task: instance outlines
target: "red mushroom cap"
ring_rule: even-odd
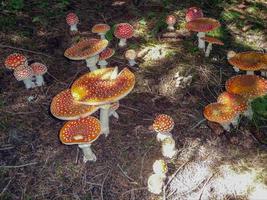
[[[47,68],[44,64],[37,62],[35,62],[31,64],[30,67],[32,68],[34,75],[38,76],[39,74],[40,76],[46,73],[47,72]]]
[[[51,113],[57,118],[63,120],[76,120],[80,118],[84,118],[92,114],[98,110],[98,107],[94,106],[91,106],[80,104],[74,101],[73,97],[72,97],[70,89],[68,89],[61,92],[54,97],[51,104],[50,109]]]
[[[71,12],[72,13],[68,13],[66,17],[66,20],[67,24],[71,26],[72,25],[78,24],[79,20],[77,15],[76,14]]]
[[[224,45],[224,43],[220,40],[216,38],[208,36],[204,36],[206,37],[202,37],[201,39],[209,43],[220,45]]]
[[[154,130],[155,131],[161,133],[166,133],[170,132],[173,128],[174,126],[174,122],[172,118],[168,115],[164,114],[161,114],[159,115],[155,118],[152,126]]]
[[[186,27],[188,30],[198,32],[208,32],[213,30],[221,26],[220,22],[216,20],[215,19],[202,17],[203,18],[198,18],[192,21],[187,22]]]
[[[189,8],[186,12],[186,22],[188,22],[194,20],[198,18],[200,18],[204,16],[202,11],[201,8],[196,7],[193,7]]]
[[[27,59],[24,55],[17,53],[12,53],[14,54],[10,54],[6,59],[4,65],[5,63],[6,68],[11,69],[13,70],[22,65],[27,65]]]
[[[113,56],[115,52],[112,48],[106,48],[106,49],[102,51],[99,55],[99,60],[105,60]]]
[[[97,24],[93,26],[92,29],[92,33],[103,33],[103,34],[110,30],[110,26],[107,24]]]
[[[134,30],[132,26],[128,23],[119,23],[121,24],[117,24],[115,28],[114,33],[115,37],[119,38],[120,39],[127,39],[132,37],[134,33]]]
[[[88,117],[72,121],[69,121],[61,128],[59,136],[62,143],[65,144],[69,145],[76,144],[87,144],[91,143],[97,139],[100,136],[101,132],[101,127],[100,122],[97,118],[90,116]]]
[[[173,15],[168,15],[166,18],[166,22],[168,25],[171,24],[169,25],[174,24],[176,23],[176,17]]]
[[[31,68],[28,66],[23,66],[23,65],[15,69],[14,74],[15,78],[19,81],[31,78],[33,76],[33,72]]]

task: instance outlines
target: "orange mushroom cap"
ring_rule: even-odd
[[[218,96],[217,101],[219,103],[224,104],[224,105],[233,107],[234,110],[238,112],[242,112],[246,111],[248,107],[248,103],[246,99],[245,99],[241,96],[236,94],[232,94],[228,92],[223,92]]]
[[[249,51],[251,52],[247,52],[237,53],[232,57],[228,60],[230,64],[242,70],[254,71],[257,70],[263,69],[267,69],[267,58],[266,60],[267,54],[256,52]]]
[[[220,40],[216,38],[208,36],[204,36],[206,37],[202,37],[201,39],[209,43],[220,45],[224,45],[224,43]]]
[[[77,119],[86,117],[92,114],[98,110],[98,107],[94,106],[91,106],[80,104],[74,101],[73,97],[72,97],[70,89],[68,89],[61,92],[55,96],[52,100],[52,102],[50,108],[52,115],[59,119],[64,120],[77,120]]]
[[[103,33],[103,34],[110,30],[110,26],[106,24],[97,24],[93,26],[92,29],[92,33]]]
[[[106,49],[102,51],[99,55],[99,60],[105,60],[113,56],[115,52],[112,48],[106,48]]]
[[[10,54],[6,59],[4,64],[6,68],[11,69],[13,70],[22,65],[27,65],[27,59],[24,55],[17,53],[12,53],[14,54]]]
[[[125,68],[119,73],[115,79],[111,79],[111,75],[113,74],[114,68],[110,68],[99,69],[88,73],[82,76],[76,80],[73,84],[71,88],[71,93],[75,100],[83,104],[90,105],[99,105],[106,104],[118,101],[124,97],[133,89],[135,82],[135,77],[133,73],[129,69]]]
[[[161,115],[156,116],[156,118],[155,118],[152,126],[154,130],[155,131],[161,133],[166,133],[170,132],[173,128],[174,126],[174,122],[172,118],[168,115],[164,114],[159,114]]]
[[[64,144],[70,145],[75,144],[87,144],[91,143],[97,139],[100,135],[101,131],[101,127],[100,122],[97,118],[90,116],[88,117],[72,121],[68,121],[68,122],[64,124],[60,131],[59,138],[60,136],[60,141]]]
[[[267,94],[267,80],[258,76],[254,75],[237,75],[227,80],[226,84],[225,88],[226,87],[227,92],[240,95],[241,96],[248,100],[251,99],[256,98],[263,95]]]
[[[103,40],[97,39],[95,39],[91,38],[93,39],[86,39],[79,42],[73,45],[65,51],[64,56],[72,60],[84,60],[90,57],[92,57],[98,54],[104,50],[107,46],[108,45],[108,41],[104,39]]]
[[[215,19],[202,17],[203,18],[198,18],[193,20],[186,23],[186,28],[191,31],[200,32],[208,32],[213,30],[221,26],[220,22],[216,20]]]
[[[219,123],[227,123],[232,121],[239,113],[234,110],[232,106],[226,106],[225,104],[219,103],[212,103],[210,104],[209,104],[205,107],[203,112],[204,116],[207,120]]]

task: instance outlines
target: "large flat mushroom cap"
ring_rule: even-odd
[[[71,88],[71,93],[75,100],[83,104],[90,105],[99,105],[106,104],[118,101],[124,97],[133,89],[135,82],[135,76],[129,69],[125,68],[119,73],[115,79],[112,79],[111,77],[115,68],[109,68],[99,69],[88,73],[82,76],[76,80],[73,84]]]
[[[209,43],[220,45],[224,45],[224,43],[220,40],[216,38],[208,36],[204,36],[206,37],[202,37],[201,39]]]
[[[220,123],[227,123],[233,120],[238,114],[231,106],[227,106],[221,103],[210,103],[212,104],[208,104],[204,109],[203,113],[205,118],[210,121]]]
[[[218,96],[217,101],[219,103],[224,104],[224,105],[233,107],[235,111],[242,112],[246,111],[248,107],[248,101],[244,98],[241,96],[236,94],[232,94],[228,92],[223,92]]]
[[[191,31],[200,32],[208,32],[213,30],[221,26],[220,22],[216,20],[215,19],[202,17],[203,18],[198,18],[193,20],[186,23],[186,28]]]
[[[90,39],[86,39],[79,42],[73,45],[65,51],[64,56],[72,60],[84,60],[90,57],[92,57],[98,54],[104,50],[107,46],[108,45],[108,41],[104,39],[105,40],[96,39],[92,38]]]
[[[228,60],[230,64],[242,70],[254,71],[257,70],[263,69],[267,69],[267,61],[266,56],[267,54],[256,52],[251,51],[249,52],[244,52],[235,54],[235,55]]]
[[[100,135],[101,131],[101,127],[100,122],[97,118],[90,116],[88,117],[72,121],[69,121],[64,124],[60,131],[59,137],[61,142],[64,144],[68,145],[77,144],[89,144],[96,140]]]
[[[73,97],[72,97],[70,89],[68,89],[61,92],[54,97],[51,104],[50,109],[52,115],[59,119],[64,120],[76,120],[80,118],[84,118],[92,114],[98,110],[98,107],[94,106],[83,105],[78,103],[74,101]]]
[[[238,75],[236,76],[235,76],[226,81],[226,85],[225,85],[227,92],[240,95],[246,99],[251,99],[256,98],[263,95],[267,94],[267,80],[258,76],[254,75]]]

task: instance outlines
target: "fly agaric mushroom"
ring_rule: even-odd
[[[106,48],[106,49],[102,51],[99,55],[99,59],[98,64],[100,67],[101,68],[105,68],[107,66],[108,62],[105,60],[113,56],[115,52],[112,48]]]
[[[267,59],[265,59],[265,58],[267,54],[258,52],[254,52],[250,51],[249,52],[235,53],[228,53],[228,62],[235,67],[241,70],[243,70],[247,71],[247,75],[253,75],[254,73],[254,71],[267,69]]]
[[[68,89],[61,92],[54,97],[50,106],[50,110],[52,114],[52,115],[59,119],[64,120],[76,120],[82,118],[84,118],[92,114],[97,111],[100,108],[96,106],[90,106],[77,103],[72,97],[70,89]]]
[[[4,64],[7,69],[14,70],[19,67],[22,66],[27,66],[27,64],[28,66],[27,59],[24,55],[17,53],[12,53],[14,54],[10,54],[5,60],[5,63]]]
[[[168,26],[167,29],[169,31],[174,31],[175,30],[174,25],[176,22],[176,17],[173,15],[169,15],[167,16],[165,21]]]
[[[23,81],[27,90],[28,89],[35,87],[35,85],[32,81],[33,73],[32,69],[29,66],[23,65],[19,67],[18,67],[14,70],[14,74],[13,72],[15,78],[19,81]]]
[[[166,178],[158,174],[152,174],[148,179],[147,183],[148,185],[148,191],[154,194],[160,194],[162,191],[162,187],[163,189],[164,183]]]
[[[33,63],[29,66],[32,68],[34,76],[35,76],[36,80],[36,84],[37,86],[41,86],[45,84],[43,77],[43,75],[47,72],[47,68],[44,64],[36,62],[34,63]]]
[[[189,22],[198,18],[202,18],[204,16],[202,10],[200,8],[196,7],[190,7],[186,12],[186,18],[185,16],[186,22]]]
[[[79,22],[78,16],[74,13],[70,12],[72,13],[68,13],[66,17],[66,21],[67,23],[70,27],[70,31],[74,31],[74,32],[78,31],[77,26],[77,25]]]
[[[91,147],[92,142],[94,142],[99,137],[101,132],[101,128],[99,120],[94,117],[90,116],[88,116],[88,117],[76,120],[70,121],[64,124],[65,125],[61,128],[59,136],[62,143],[68,145],[78,144],[79,148],[81,148],[83,152],[84,156],[83,160],[84,162],[91,161],[96,161],[96,155],[92,152]]]
[[[153,172],[156,174],[158,174],[164,177],[166,177],[166,173],[168,172],[168,168],[166,162],[164,160],[160,159],[161,160],[156,160],[153,164]]]
[[[175,141],[172,137],[169,137],[165,138],[162,142],[162,155],[165,157],[169,158],[173,158],[177,153],[178,152],[175,146]]]
[[[137,56],[136,52],[134,51],[136,50],[130,49],[125,52],[125,57],[128,61],[130,66],[135,66],[133,65],[137,64],[135,60]]]
[[[116,38],[120,39],[120,41],[118,45],[120,46],[118,47],[124,47],[128,44],[126,44],[126,40],[132,37],[134,33],[134,30],[132,26],[128,23],[120,23],[115,26],[114,34]]]
[[[186,27],[187,29],[191,31],[198,32],[197,37],[198,35],[198,47],[201,49],[205,50],[205,40],[204,42],[201,38],[205,37],[205,32],[208,32],[213,30],[221,26],[219,21],[215,20],[216,19],[201,17],[203,18],[198,18],[192,21],[187,22]]]
[[[154,131],[157,132],[157,139],[158,141],[162,141],[166,138],[168,137],[172,137],[171,133],[170,133],[174,127],[174,123],[173,118],[168,115],[164,114],[159,114],[161,115],[156,116],[156,118],[155,118],[152,126]]]
[[[205,55],[205,57],[209,57],[210,53],[212,49],[212,45],[215,44],[220,45],[224,45],[224,43],[220,40],[216,38],[207,36],[203,37],[201,39],[209,43],[206,50]]]
[[[96,34],[100,35],[101,39],[105,39],[105,34],[110,30],[110,26],[106,24],[97,24],[95,25],[94,25],[92,29],[92,33],[98,33]]]
[[[99,53],[103,51],[107,46],[108,45],[108,41],[107,40],[91,39],[85,39],[73,45],[65,51],[64,56],[72,60],[86,60],[87,66],[90,70],[91,71],[93,71],[97,69],[96,64],[98,60],[99,56]]]
[[[211,103],[204,108],[204,112],[203,113],[205,118],[210,121],[219,123],[224,129],[224,130],[229,131],[231,123],[235,126],[238,124],[239,114],[239,112],[235,111],[232,106],[223,104],[221,103]]]
[[[73,84],[71,88],[71,92],[74,99],[80,103],[87,105],[101,105],[100,116],[102,131],[106,136],[109,134],[109,114],[110,104],[118,101],[123,98],[133,89],[135,82],[135,77],[133,73],[125,67],[118,75],[117,72],[117,68],[102,68],[104,69],[99,69],[92,72],[86,74],[77,79]]]

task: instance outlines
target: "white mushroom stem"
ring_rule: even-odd
[[[261,71],[261,76],[266,77],[267,77],[267,71]]]
[[[100,35],[100,39],[103,39],[101,40],[106,39],[105,37],[105,33],[100,33],[97,35]]]
[[[233,68],[235,72],[239,72],[240,71],[239,68],[233,66]]]
[[[112,80],[117,78],[118,72],[118,67],[115,67],[113,71],[110,76],[111,81]]]
[[[171,133],[167,132],[166,133],[162,133],[158,132],[157,135],[157,140],[160,141],[160,142],[169,137],[172,137]]]
[[[91,57],[87,59],[86,58],[86,63],[87,67],[91,70],[89,71],[93,71],[97,69],[97,66],[96,65],[98,61],[99,57],[99,55],[97,55],[92,57]]]
[[[212,49],[212,43],[209,43],[206,50],[205,55],[205,57],[209,57],[210,53]]]
[[[177,153],[178,152],[175,146],[175,140],[171,137],[164,139],[162,143],[162,155],[165,157],[169,158],[173,158]]]
[[[243,114],[244,116],[251,120],[252,120],[253,116],[253,112],[250,101],[249,103],[248,108]]]
[[[36,75],[35,77],[36,81],[36,85],[39,86],[43,86],[45,84],[44,80],[43,75]]]
[[[102,134],[103,134],[107,137],[110,131],[109,128],[109,114],[110,104],[109,104],[102,106],[100,109],[100,118],[101,126]]]
[[[162,192],[162,188],[163,188],[166,177],[162,176],[158,174],[152,174],[148,179],[148,191],[154,194],[160,194]]]
[[[107,66],[108,62],[105,60],[100,60],[99,59],[98,64],[100,67],[101,68],[105,68]]]
[[[119,115],[118,114],[115,110],[111,109],[109,111],[109,117],[112,116],[116,118],[117,119],[119,119]]]
[[[29,89],[34,87],[35,85],[31,78],[27,79],[24,79],[23,81],[26,89]]]
[[[205,41],[200,38],[205,37],[205,33],[203,32],[198,32],[197,37],[198,35],[198,47],[199,49],[203,49],[205,52]]]
[[[168,24],[167,30],[170,31],[174,31],[175,30],[174,25],[175,24]]]
[[[86,163],[87,161],[91,161],[95,162],[97,160],[96,155],[92,152],[91,148],[91,144],[81,144],[77,145],[82,149],[84,157],[83,155],[83,162]]]
[[[230,131],[230,124],[232,123],[221,123],[221,127],[222,126],[224,130],[229,131]]]
[[[237,127],[239,123],[240,115],[237,115],[231,122],[231,124],[235,127]]]
[[[254,75],[254,71],[247,71],[246,74],[249,75]]]
[[[127,39],[121,38],[118,45],[120,46],[118,47],[124,47],[128,44],[126,42],[127,40]]]
[[[133,65],[137,64],[135,60],[136,59],[128,59],[129,65],[131,66],[135,66]]]
[[[70,26],[70,31],[78,31],[77,24],[75,24],[73,25]]]

